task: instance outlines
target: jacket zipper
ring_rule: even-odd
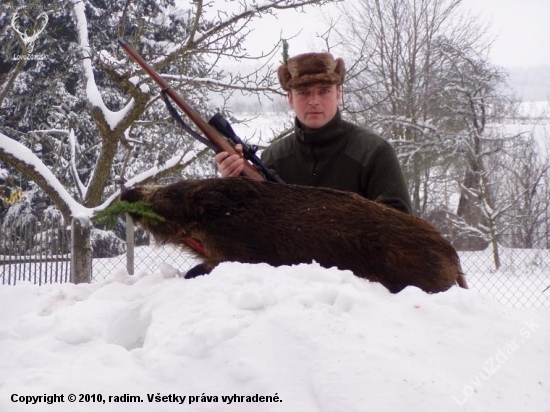
[[[311,147],[311,155],[314,162],[313,161],[312,173],[313,177],[317,178],[317,171],[318,161],[317,157],[315,153],[314,147]]]

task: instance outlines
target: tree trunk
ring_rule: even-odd
[[[71,225],[71,282],[76,284],[83,283],[90,283],[92,276],[92,259],[91,236],[91,231],[92,227],[89,221],[83,223],[83,222],[76,218],[73,218]]]
[[[126,261],[127,271],[129,275],[134,275],[134,244],[135,246],[134,238],[134,224],[129,214],[126,214],[126,236],[127,254]]]
[[[501,264],[499,251],[498,238],[497,234],[495,232],[494,227],[494,223],[491,218],[489,221],[489,226],[491,241],[493,252],[493,257],[496,271],[500,268]]]

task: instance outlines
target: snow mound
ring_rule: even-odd
[[[316,264],[285,267],[224,263],[207,276],[185,280],[167,266],[158,273],[130,277],[121,271],[105,282],[88,285],[63,284],[38,287],[28,284],[0,288],[0,411],[179,411],[346,411],[550,411],[550,337],[548,310],[528,311],[506,308],[482,294],[457,288],[433,296],[411,287],[393,296],[381,285],[357,278],[349,272],[322,268]],[[76,402],[70,402],[68,395],[76,395]]]

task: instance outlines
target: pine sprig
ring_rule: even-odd
[[[118,218],[125,213],[130,213],[139,216],[143,222],[149,225],[155,225],[166,220],[163,216],[159,215],[152,211],[151,204],[143,201],[132,202],[124,201],[118,201],[107,208],[95,214],[96,223],[107,224],[111,230],[115,227]]]

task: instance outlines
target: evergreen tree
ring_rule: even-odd
[[[154,167],[165,169],[150,176],[149,181],[167,176],[209,175],[213,173],[213,163],[208,160],[198,161],[202,152],[196,142],[182,135],[169,117],[159,97],[158,87],[129,59],[117,43],[117,38],[124,37],[172,86],[193,107],[207,119],[218,105],[210,101],[213,94],[220,95],[222,103],[236,90],[248,91],[275,92],[275,76],[253,73],[233,74],[224,72],[221,61],[252,59],[243,46],[248,33],[247,22],[280,8],[297,8],[310,4],[322,4],[325,0],[272,0],[261,5],[242,2],[230,2],[221,10],[201,0],[188,3],[171,0],[146,0],[138,2],[93,0],[50,4],[47,0],[15,1],[4,4],[0,15],[0,39],[3,51],[0,63],[1,100],[0,131],[33,151],[78,202],[87,207],[97,207],[118,189],[118,178],[129,179]],[[28,165],[0,148],[0,161],[15,166],[45,190],[67,219],[70,213],[47,180],[33,174]],[[45,13],[48,17],[47,25],[35,41],[32,53],[25,48],[12,25],[13,16],[19,12],[21,16],[20,23],[31,30],[38,14]],[[266,57],[273,58],[277,44]],[[13,55],[24,55],[25,59],[14,60]]]
[[[133,63],[118,44],[117,39],[122,36],[149,62],[194,109],[207,119],[217,110],[226,111],[222,104],[236,91],[247,93],[279,93],[270,60],[275,58],[279,44],[261,56],[269,72],[231,73],[224,70],[224,63],[257,59],[245,50],[244,42],[249,34],[248,22],[276,9],[297,8],[312,4],[323,4],[328,0],[272,0],[259,4],[254,0],[225,2],[222,10],[205,1],[147,0],[136,2],[124,0],[90,0],[55,2],[44,0],[13,0],[3,2],[0,15],[0,171],[17,169],[25,178],[20,183],[27,197],[26,202],[32,206],[32,198],[45,195],[58,212],[50,215],[69,222],[78,208],[84,207],[91,216],[96,209],[102,209],[115,199],[121,181],[131,179],[135,184],[193,176],[206,176],[214,174],[214,163],[200,144],[182,133],[169,116],[160,98],[158,86]],[[12,150],[17,143],[22,151]]]

